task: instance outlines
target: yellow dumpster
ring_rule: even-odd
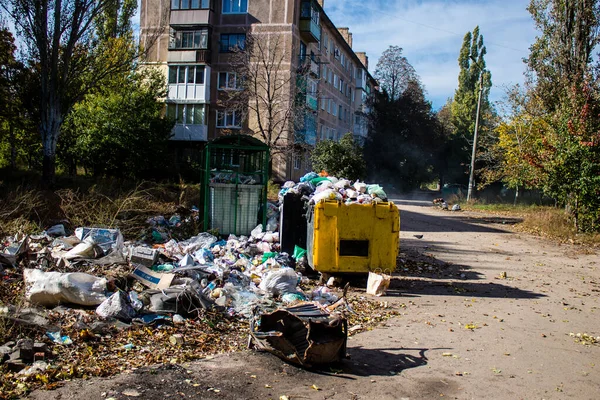
[[[312,206],[308,213],[307,245],[308,263],[316,271],[329,274],[356,273],[366,273],[378,269],[395,271],[399,247],[399,210],[393,202],[383,202],[366,205],[360,204],[346,204],[336,201],[325,201]]]

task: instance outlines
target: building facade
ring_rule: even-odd
[[[339,140],[345,133],[352,133],[360,142],[367,136],[367,100],[376,83],[368,71],[368,60],[365,53],[355,53],[352,48],[352,35],[347,28],[337,28],[323,11],[323,0],[141,0],[140,28],[141,40],[149,51],[145,63],[162,70],[168,83],[168,92],[166,100],[166,114],[176,119],[172,140],[177,142],[198,145],[213,139],[224,133],[257,133],[257,116],[224,107],[222,99],[229,93],[240,88],[243,76],[231,66],[234,49],[243,49],[249,34],[273,42],[276,37],[285,58],[280,66],[291,75],[289,91],[296,93],[296,101],[305,102],[301,124],[290,123],[285,135],[285,140],[298,145],[274,158],[273,170],[275,179],[297,179],[310,169],[309,149],[320,140]]]

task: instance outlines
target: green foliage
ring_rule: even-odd
[[[39,135],[36,131],[35,122],[38,96],[36,86],[37,80],[32,71],[15,58],[17,49],[13,35],[7,28],[0,28],[0,168],[9,167],[13,170],[19,167],[25,167],[32,168],[37,166],[41,147],[39,141]]]
[[[531,102],[538,107],[530,107],[525,111],[543,121],[545,128],[541,134],[541,147],[530,156],[535,161],[534,165],[544,177],[543,188],[547,195],[551,195],[567,208],[573,217],[575,227],[579,231],[600,231],[600,225],[600,119],[600,89],[597,78],[600,72],[597,64],[592,63],[592,56],[600,39],[600,8],[596,2],[568,2],[557,0],[532,0],[528,9],[542,35],[536,39],[527,62]]]
[[[488,137],[492,131],[491,123],[495,116],[488,99],[491,86],[491,74],[486,68],[485,60],[486,48],[483,41],[483,37],[479,32],[479,27],[475,27],[474,32],[467,32],[464,37],[458,60],[460,70],[458,80],[458,87],[450,104],[450,119],[453,129],[452,135],[449,136],[448,152],[452,155],[448,168],[455,170],[461,170],[464,177],[468,174],[471,156],[472,143],[474,134],[478,99],[480,88],[482,97],[481,101],[479,133],[482,143],[493,141]],[[486,152],[478,152],[482,154]]]
[[[366,171],[366,165],[363,156],[362,148],[354,140],[351,134],[348,133],[343,136],[339,142],[328,140],[318,142],[311,156],[311,160],[314,170],[318,171],[323,170],[327,171],[330,175],[351,180],[364,179]]]
[[[166,88],[163,77],[158,71],[145,69],[114,80],[112,84],[86,96],[85,100],[75,106],[65,125],[65,137],[61,149],[62,160],[68,165],[79,163],[96,176],[106,175],[110,176],[145,177],[151,173],[164,167],[166,160],[165,153],[173,122],[163,117],[163,105],[157,100],[165,95]]]
[[[418,188],[422,182],[431,182],[434,178],[439,166],[437,160],[444,143],[442,139],[442,128],[431,108],[431,104],[424,99],[423,91],[419,83],[412,81],[397,100],[392,100],[386,92],[376,95],[370,118],[371,129],[365,145],[365,156],[368,166],[370,180],[399,185],[403,191]]]

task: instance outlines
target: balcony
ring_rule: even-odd
[[[188,25],[186,26],[195,25],[212,25],[213,23],[212,19],[213,13],[208,9],[199,9],[195,10],[171,10],[170,15],[170,25]]]
[[[208,133],[207,125],[188,125],[176,124],[172,131],[172,135],[169,140],[176,141],[207,141],[207,131]]]
[[[301,6],[301,11],[299,27],[300,33],[303,39],[307,42],[319,42],[321,37],[320,16],[315,0],[303,0]]]
[[[318,102],[317,97],[309,93],[307,93],[306,98],[306,103],[310,109],[315,110],[319,109],[318,108]]]
[[[299,66],[298,73],[304,73],[308,72],[312,76],[318,79],[320,74],[319,69],[319,65],[316,59],[307,55],[303,56],[300,56],[299,61]]]

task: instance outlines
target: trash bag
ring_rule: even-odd
[[[279,264],[284,266],[286,267],[295,268],[295,261],[288,253],[282,252],[275,257],[275,259]]]
[[[97,307],[96,312],[101,318],[115,318],[128,323],[135,317],[137,313],[131,304],[127,295],[123,291],[118,291]]]
[[[25,296],[28,301],[48,307],[52,307],[64,303],[69,303],[87,306],[95,306],[99,305],[106,300],[107,280],[83,273],[71,273],[45,272],[38,269],[25,269],[23,273],[26,288],[26,292]]]
[[[274,295],[296,292],[296,288],[299,281],[299,278],[293,268],[282,268],[268,272],[261,282],[259,288]]]
[[[75,234],[83,243],[87,239],[101,248],[104,253],[103,255],[107,255],[113,251],[123,248],[123,237],[119,229],[112,229],[94,228],[80,227],[75,230]]]
[[[307,254],[307,250],[300,247],[296,245],[294,249],[294,252],[292,256],[295,260],[297,260],[301,258]]]
[[[375,185],[367,185],[367,193],[370,195],[375,196],[385,201],[387,200],[387,195],[381,186],[379,185],[373,184]]]

